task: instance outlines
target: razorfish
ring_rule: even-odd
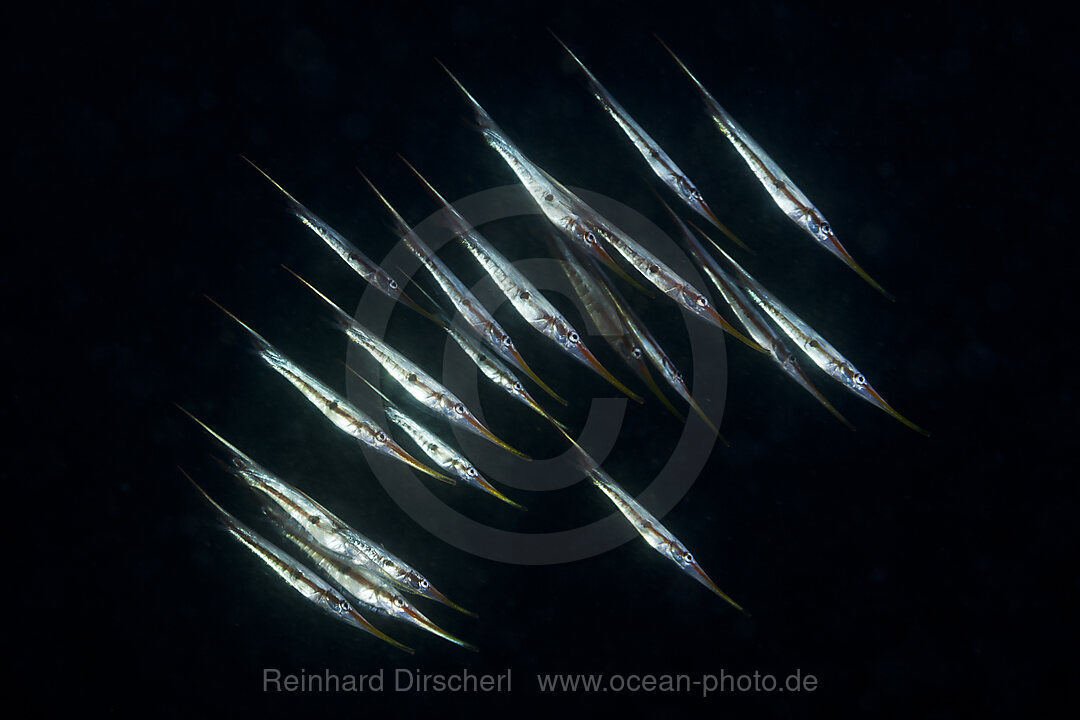
[[[368,178],[361,172],[361,176],[389,211],[397,224],[401,241],[429,272],[469,326],[505,360],[524,372],[546,392],[563,405],[568,404],[540,379],[529,367],[515,346],[510,336],[476,297],[403,219]],[[399,155],[403,162],[412,167],[404,158]]]
[[[292,361],[229,311],[212,299],[207,298],[249,333],[255,344],[256,351],[261,360],[291,383],[312,404],[340,430],[353,437],[380,453],[387,455],[435,478],[449,482],[449,478],[423,465],[404,450],[373,420],[338,393],[329,388]]]
[[[448,313],[421,287],[421,291],[438,310],[429,317],[432,321],[441,326],[449,336],[466,354],[489,381],[516,400],[524,404],[550,422],[565,429],[564,425],[544,410],[536,401],[509,367],[485,350],[485,346],[473,333],[454,324]]]
[[[614,505],[649,545],[662,556],[672,562],[683,572],[693,578],[740,611],[745,613],[744,609],[717,586],[705,572],[692,554],[682,542],[618,483],[600,467],[596,461],[568,435],[563,434],[577,450],[582,461],[582,467],[591,481]]]
[[[405,413],[374,385],[349,366],[349,369],[382,399],[383,407],[388,419],[407,433],[426,455],[445,471],[451,473],[466,484],[482,491],[516,508],[524,510],[523,506],[505,496],[488,482],[469,459],[415,419]]]
[[[538,332],[554,342],[564,352],[595,372],[633,400],[641,403],[641,398],[624,385],[603,367],[583,342],[580,335],[556,307],[505,257],[495,249],[493,245],[469,224],[417,171],[412,169],[434,198],[446,210],[447,216],[464,247],[470,252],[523,319]]]
[[[413,650],[390,637],[374,626],[355,609],[344,595],[312,571],[239,521],[216,502],[181,468],[180,470],[210,505],[231,535],[267,565],[287,584],[322,611],[352,626],[371,634],[392,645],[411,654]]]
[[[674,53],[657,37],[661,44],[684,71],[698,90],[708,112],[719,129],[732,144],[776,204],[792,221],[813,238],[816,243],[837,257],[889,300],[894,301],[895,297],[883,289],[852,257],[837,239],[830,225],[819,210],[748,133],[727,113]]]
[[[690,253],[713,283],[745,328],[758,344],[767,349],[771,358],[783,372],[793,379],[829,411],[850,429],[855,429],[812,383],[800,366],[796,356],[755,306],[739,288],[735,282],[706,250],[689,229],[667,204],[661,201],[679,227]]]
[[[458,638],[438,626],[413,605],[399,590],[383,576],[355,566],[315,545],[302,533],[289,528],[295,524],[272,508],[268,508],[270,514],[282,525],[285,535],[291,540],[338,586],[363,605],[378,613],[412,624],[468,650],[477,651],[475,646]]]
[[[323,241],[349,265],[356,273],[373,287],[392,299],[402,301],[414,309],[419,308],[400,288],[398,282],[337,231],[299,202],[276,181],[246,157],[240,156],[284,194],[294,215]]]
[[[380,339],[344,311],[325,295],[290,269],[284,267],[332,309],[340,327],[352,341],[369,353],[413,398],[442,418],[490,441],[518,456],[528,460],[528,456],[503,441],[482,424],[460,399],[441,383],[404,355]]]
[[[656,385],[645,363],[646,359],[654,365],[668,383],[691,407],[723,443],[728,444],[715,425],[692,396],[681,373],[656,339],[615,288],[605,279],[599,266],[594,264],[595,273],[590,273],[577,259],[568,245],[560,239],[552,236],[552,243],[556,251],[562,258],[564,271],[596,322],[603,323],[605,337],[613,347],[650,387],[661,400],[677,417],[681,417]]]
[[[547,188],[536,190],[526,184],[534,201],[556,226],[565,231],[565,223],[554,220],[552,216],[572,218],[575,231],[567,234],[581,241],[590,252],[608,265],[625,274],[606,254],[600,255],[595,250],[601,237],[654,286],[690,313],[726,331],[755,350],[766,352],[736,329],[715,310],[706,296],[645,247],[601,215],[568,189],[545,172],[538,169],[528,177],[543,177],[548,183]],[[514,157],[517,164],[511,163],[511,167],[524,166],[528,161],[505,137],[484,110],[451,73],[450,76],[473,105],[480,127],[489,144],[505,157]]]
[[[894,418],[922,435],[929,436],[928,432],[894,410],[877,392],[857,368],[818,333],[770,293],[726,253],[713,242],[714,247],[732,269],[744,291],[813,362],[827,374],[857,396],[882,410]]]
[[[750,249],[723,224],[705,202],[699,189],[660,146],[626,111],[567,46],[549,29],[552,35],[584,74],[592,94],[630,140],[659,179],[666,185],[693,211],[706,219],[734,242],[745,249]]]
[[[232,463],[225,465],[229,471],[274,503],[300,527],[308,537],[329,553],[347,560],[352,564],[381,574],[400,589],[437,601],[471,616],[475,614],[452,602],[419,571],[380,545],[355,530],[326,508],[309,496],[265,469],[192,414],[180,407],[182,411],[197,423],[230,453]]]

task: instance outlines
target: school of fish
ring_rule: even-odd
[[[930,435],[887,403],[854,364],[753,277],[727,251],[658,196],[688,256],[715,287],[719,304],[527,157],[450,70],[438,62],[463,97],[482,139],[503,161],[541,213],[548,245],[589,319],[624,364],[675,418],[684,417],[660,386],[667,385],[723,444],[728,443],[696,399],[683,373],[618,288],[619,283],[652,299],[654,288],[691,315],[764,354],[846,427],[855,430],[805,373],[792,346],[837,383],[921,435]],[[364,614],[390,617],[473,651],[477,647],[438,626],[416,607],[409,596],[428,599],[476,617],[442,593],[419,570],[353,528],[303,491],[268,471],[192,413],[177,404],[228,456],[220,465],[258,497],[267,521],[301,552],[295,558],[241,522],[181,469],[232,537],[266,564],[279,578],[320,610],[407,653],[414,650],[377,628]],[[526,380],[562,406],[568,403],[534,372],[504,327],[413,229],[365,174],[360,174],[395,225],[397,239],[419,263],[445,301],[416,283],[426,305],[405,293],[394,276],[301,203],[251,160],[241,156],[282,194],[291,212],[372,288],[429,320],[431,337],[446,333],[467,355],[486,382],[550,423],[554,434],[574,448],[581,473],[656,552],[739,611],[746,612],[708,576],[685,545],[578,444],[569,428],[527,390]],[[476,435],[525,462],[530,458],[487,427],[455,393],[400,349],[380,338],[305,278],[282,266],[315,295],[350,341],[367,353],[423,414],[398,405],[369,378],[347,365],[380,399],[384,417],[373,418],[289,358],[216,300],[206,297],[242,329],[260,361],[280,375],[339,430],[373,450],[443,483],[470,488],[524,512],[525,507],[482,476],[473,462],[440,431],[440,420]],[[433,201],[453,235],[525,323],[568,356],[638,403],[646,400],[601,363],[585,343],[582,335],[503,252],[483,235],[404,157],[398,156]],[[708,115],[785,216],[889,300],[895,300],[851,257],[819,210],[780,167],[720,104],[668,45],[655,38],[698,92]],[[590,93],[681,206],[716,229],[744,253],[753,251],[715,215],[695,183],[608,91],[564,42],[551,33]],[[396,426],[431,464],[426,464],[395,440],[389,428]],[[719,312],[724,307],[735,320],[734,324]]]

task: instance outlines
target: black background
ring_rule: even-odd
[[[330,706],[352,714],[502,703],[510,712],[535,706],[535,673],[813,673],[820,685],[813,693],[560,695],[557,703],[685,704],[755,716],[849,714],[951,717],[1062,705],[1075,674],[1058,608],[1076,601],[1073,486],[1058,433],[1072,418],[1069,282],[1049,279],[1048,266],[1062,266],[1076,176],[1066,126],[1075,60],[1040,20],[962,8],[805,10],[793,3],[707,10],[679,5],[524,8],[276,3],[261,7],[100,6],[92,12],[60,7],[13,19],[8,29],[13,74],[8,260],[3,269],[13,377],[6,390],[19,426],[5,452],[8,490],[31,499],[7,508],[17,532],[7,590],[22,603],[10,621],[33,636],[18,652],[24,688],[39,706],[167,711],[180,707],[310,712]],[[462,121],[465,106],[432,58],[445,61],[528,154],[566,183],[618,198],[670,229],[644,182],[644,166],[584,90],[544,26],[559,34],[699,184],[720,216],[759,251],[746,265],[855,361],[893,405],[934,433],[928,441],[814,374],[819,386],[859,428],[852,435],[758,357],[728,343],[729,384],[722,426],[733,447],[717,449],[687,497],[665,519],[719,583],[752,613],[743,618],[636,540],[595,559],[547,567],[504,566],[462,553],[423,532],[376,485],[362,457],[247,353],[239,335],[200,294],[215,296],[318,375],[343,388],[344,339],[322,320],[323,311],[277,265],[286,262],[350,308],[363,286],[287,215],[272,190],[237,155],[251,156],[312,208],[378,258],[394,244],[386,218],[352,168],[360,165],[414,223],[434,209],[393,155],[404,153],[451,199],[512,181],[503,164]],[[479,622],[429,605],[432,618],[482,647],[478,656],[385,621],[383,627],[418,650],[411,658],[312,611],[224,534],[174,467],[181,463],[242,517],[257,520],[252,504],[208,461],[209,442],[170,405],[185,403],[250,453],[419,565],[445,592],[481,614]],[[661,35],[827,215],[850,251],[900,300],[889,304],[783,220],[710,121],[651,33]],[[514,672],[512,694],[267,695],[259,691],[263,668],[359,674],[402,667],[435,672]],[[679,429],[655,401],[631,410],[626,435],[607,464],[631,490],[640,491]],[[531,499],[528,520],[474,497],[476,517],[521,530],[572,527],[608,511],[589,487]],[[571,425],[606,388],[530,338],[522,343],[576,400],[565,414]],[[560,450],[510,407],[506,434],[540,455]],[[678,313],[664,306],[650,316],[685,363],[685,336]],[[490,233],[527,258],[537,229],[523,220]],[[438,365],[406,323],[395,338]]]

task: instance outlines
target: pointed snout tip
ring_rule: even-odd
[[[474,418],[468,418],[469,426],[482,436],[502,448],[522,459],[526,461],[533,461],[530,456],[510,445],[497,436]]]
[[[432,587],[429,590],[431,598],[441,603],[458,611],[475,619],[478,619],[478,614],[463,607],[452,601],[439,591]]]
[[[448,476],[425,465],[414,458],[401,448],[394,449],[394,454],[398,459],[414,469],[434,478],[451,485],[457,485],[457,480]]]
[[[702,571],[698,579],[715,594],[724,600],[744,615],[748,615],[747,611],[738,603],[723,591]]]
[[[889,415],[914,431],[925,437],[930,438],[930,433],[901,414],[893,408],[871,387],[867,384],[866,388],[877,406]]]
[[[527,508],[506,496],[488,482],[482,478],[478,478],[477,485],[487,494],[505,503],[523,511],[527,511]]]

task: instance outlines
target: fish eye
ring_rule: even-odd
[[[554,198],[553,194],[548,193],[550,194],[545,195],[544,200],[549,203],[553,202]]]
[[[465,415],[466,409],[463,403],[457,403],[454,407],[455,412],[460,415]]]
[[[690,564],[694,563],[694,558],[692,554],[688,552],[683,554],[682,558],[685,563]]]
[[[531,296],[529,292],[527,291],[523,291],[519,294],[519,298],[522,300],[528,300]]]
[[[397,608],[401,608],[405,607],[405,601],[403,597],[398,596],[394,598],[393,603]]]
[[[380,431],[375,435],[377,442],[383,443],[387,441],[387,436],[385,432]]]
[[[513,387],[515,390],[520,392],[524,390],[523,385],[520,381],[515,381]]]
[[[854,382],[858,385],[865,385],[866,381],[865,377],[862,373],[858,373],[853,378]]]
[[[698,189],[694,188],[690,193],[692,198],[697,201],[702,201],[702,195]]]
[[[470,477],[477,477],[479,473],[478,472],[475,467],[470,466],[466,471],[466,474]]]
[[[513,347],[513,344],[511,338],[507,335],[508,336],[504,336],[502,341],[504,346],[508,348]]]
[[[596,244],[596,239],[595,234],[589,231],[585,231],[582,236],[584,241],[589,244]]]
[[[708,307],[709,303],[708,299],[704,295],[699,295],[696,299],[696,304],[703,308]]]
[[[430,582],[425,578],[419,581],[419,587],[422,589],[426,589],[430,586]]]
[[[567,337],[568,341],[572,344],[576,344],[579,342],[580,338],[577,332],[571,329]]]
[[[349,601],[343,600],[339,603],[339,607],[342,612],[348,612],[350,609]]]
[[[827,222],[823,222],[820,226],[821,231],[826,234],[831,234],[831,227]]]
[[[637,359],[641,358],[643,354],[642,349],[638,347],[634,347],[631,353],[634,358]]]
[[[397,281],[393,279],[389,279],[388,284],[389,288],[394,289],[395,289],[399,286],[398,285]]]

